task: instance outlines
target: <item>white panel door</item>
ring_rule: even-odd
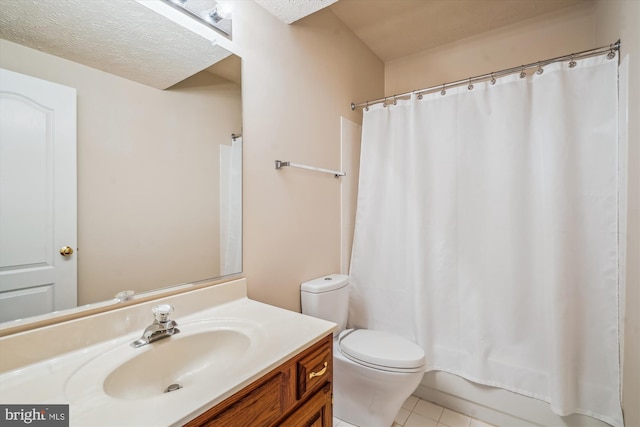
[[[76,89],[67,87],[0,68],[0,321],[8,321],[77,306],[77,262],[76,117]],[[63,256],[60,252],[63,247],[73,248],[73,254]]]

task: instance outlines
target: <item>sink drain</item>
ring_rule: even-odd
[[[175,383],[177,384],[172,384],[167,387],[164,391],[164,393],[167,393],[175,391],[181,389],[183,386],[179,384]]]

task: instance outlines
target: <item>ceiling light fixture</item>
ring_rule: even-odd
[[[162,2],[169,5],[175,9],[196,20],[212,28],[216,31],[230,38],[232,33],[231,10],[231,3],[222,1],[210,0],[162,0]]]
[[[225,19],[229,20],[232,19],[232,7],[230,2],[218,1],[215,7],[211,13],[210,12],[210,17],[216,21],[214,22],[218,22],[221,20]]]

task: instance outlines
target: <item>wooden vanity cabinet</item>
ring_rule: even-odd
[[[205,426],[228,427],[269,427],[273,426],[294,427],[332,427],[332,377],[333,371],[332,360],[332,334],[292,358],[256,381],[196,418],[184,425],[188,427]]]

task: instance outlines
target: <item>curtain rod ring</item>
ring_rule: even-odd
[[[473,90],[474,86],[471,82],[472,78],[470,77],[469,79],[468,90]]]
[[[495,73],[491,72],[491,78],[490,83],[491,85],[495,85],[496,84],[496,80],[494,76],[494,74]]]
[[[519,75],[520,78],[522,79],[526,78],[527,75],[525,71],[524,65],[523,64],[521,71]]]
[[[441,92],[440,93],[443,97],[446,93],[445,86],[447,84],[443,83]]]
[[[611,59],[615,58],[616,54],[615,51],[614,46],[612,43],[610,46],[610,50],[607,55],[606,58],[610,60]]]
[[[570,58],[570,60],[569,65],[568,63],[569,68],[574,68],[577,64],[575,60],[574,59],[575,55],[573,53]]]
[[[369,101],[366,101],[365,110],[365,111],[369,111]]]

